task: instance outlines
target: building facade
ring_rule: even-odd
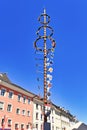
[[[32,125],[32,121],[33,121],[32,117],[33,111],[33,104],[32,99],[35,95],[14,84],[11,83],[7,78],[5,74],[0,74],[1,79],[0,82],[0,129],[2,128],[6,129],[17,130],[27,130],[31,129]]]
[[[49,112],[50,110],[50,113],[47,117],[47,122],[51,124],[50,125],[51,130],[70,130],[71,126],[75,124],[76,122],[75,117],[74,119],[73,115],[70,114],[69,111],[67,111],[60,107],[55,105],[56,104],[53,104],[45,106],[45,113]],[[38,99],[34,99],[33,102],[34,106],[33,111],[33,128],[36,128],[38,130],[43,130],[43,122],[44,118],[43,116],[43,112],[44,106],[43,108],[43,103],[42,101]]]
[[[8,78],[6,74],[0,74],[0,130],[43,130],[44,116],[43,117],[44,111],[43,100],[36,95],[28,91],[17,85],[12,83]],[[73,125],[71,124],[75,124],[75,121],[73,115],[71,115],[67,110],[66,112],[63,108],[59,108],[61,107],[54,105],[56,104],[51,103],[50,105],[45,106],[45,111],[46,113],[50,111],[50,114],[48,114],[47,119],[47,121],[50,125],[51,130],[69,130],[69,128]]]
[[[43,123],[44,119],[43,114],[43,102],[39,99],[37,98],[33,100],[33,129],[37,128],[35,129],[39,130],[43,130]]]

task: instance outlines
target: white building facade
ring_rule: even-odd
[[[72,115],[67,111],[66,111],[63,109],[53,104],[45,106],[45,113],[47,113],[47,111],[51,111],[50,115],[47,117],[47,122],[51,124],[50,125],[51,130],[69,130],[71,126],[75,124],[74,116]],[[33,110],[33,129],[38,130],[43,130],[44,115],[43,114],[43,103],[39,98],[38,100],[37,98],[33,100],[33,107],[34,105]]]

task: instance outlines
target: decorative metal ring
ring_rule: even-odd
[[[51,30],[51,32],[49,36],[47,37],[51,37],[53,34],[53,29],[49,26],[41,26],[40,28],[39,26],[37,33],[36,33],[40,38],[41,36],[39,33],[41,29],[45,27]]]
[[[42,24],[48,24],[50,21],[50,16],[49,16],[46,14],[41,14],[38,19],[38,21]],[[48,20],[44,23],[44,21],[41,21],[41,17],[43,17],[43,15],[44,17],[45,15]]]
[[[52,43],[52,48],[47,49],[50,51],[55,48],[56,44],[54,39],[51,37],[46,36],[45,38],[50,40]],[[37,45],[37,41],[41,39],[45,40],[44,39],[44,36],[40,36],[42,37],[37,38],[35,42],[34,43],[34,48],[35,46],[36,50],[43,51],[43,49],[38,47]]]

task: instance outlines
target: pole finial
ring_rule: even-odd
[[[44,14],[46,14],[46,9],[44,7]]]

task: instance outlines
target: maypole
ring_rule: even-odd
[[[46,13],[46,9],[44,9],[44,13],[39,16],[38,21],[43,25],[39,27],[37,32],[37,36],[38,36],[35,42],[34,41],[34,46],[36,50],[36,54],[41,53],[43,54],[43,87],[44,91],[43,89],[44,93],[43,95],[44,109],[44,125],[47,121],[47,116],[50,114],[47,114],[51,112],[48,111],[47,113],[46,109],[45,109],[48,104],[50,104],[50,98],[49,98],[51,94],[50,93],[50,89],[52,86],[52,82],[51,84],[52,77],[51,73],[53,72],[52,63],[53,65],[54,50],[56,45],[55,41],[52,37],[53,33],[53,29],[49,26],[48,25],[50,21],[50,15],[49,17]],[[44,126],[44,130],[45,130],[45,124]],[[38,41],[43,40],[40,42]],[[43,30],[43,34],[42,32]],[[41,60],[40,58],[39,60]],[[39,79],[38,80],[39,82]]]

